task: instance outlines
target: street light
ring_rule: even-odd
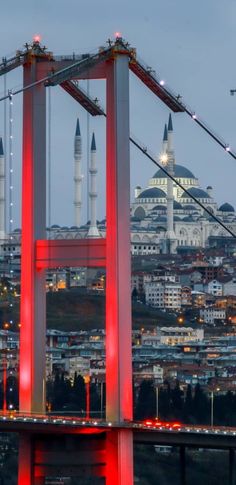
[[[101,379],[100,386],[100,410],[101,420],[103,417],[103,382]]]
[[[159,417],[159,389],[157,384],[156,386],[156,417],[157,421]]]
[[[86,375],[84,378],[85,383],[86,395],[86,419],[88,419],[89,421],[90,415],[90,375]]]
[[[214,425],[214,390],[212,390],[211,393],[211,427],[215,426]],[[219,386],[215,391],[219,392],[220,390]]]

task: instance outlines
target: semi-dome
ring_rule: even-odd
[[[196,211],[196,207],[193,205],[188,204],[183,206],[184,210],[187,210]]]
[[[207,198],[211,198],[207,192],[202,189],[194,187],[191,187],[188,191],[191,197],[191,195],[198,199]],[[181,197],[182,198],[189,198],[188,194],[184,192]]]
[[[178,201],[174,200],[173,204],[173,208],[177,210],[181,210],[183,207],[182,206]]]
[[[166,211],[167,209],[165,205],[158,204],[160,205],[156,205],[152,210],[153,211],[157,210]]]
[[[175,164],[174,167],[174,177],[179,178],[187,178],[194,179],[196,178],[192,172],[188,169],[185,167],[181,165]],[[160,169],[154,174],[153,178],[167,178],[167,175]]]
[[[162,190],[158,188],[154,187],[155,188],[150,188],[146,189],[139,194],[138,199],[147,198],[165,198],[166,196],[165,192]]]
[[[165,215],[161,215],[154,219],[155,221],[156,222],[166,222],[167,221],[167,217]]]
[[[193,218],[191,216],[187,216],[182,219],[184,222],[193,222]]]
[[[219,211],[228,212],[233,212],[235,211],[233,206],[232,205],[228,203],[226,203],[222,204],[219,208]]]

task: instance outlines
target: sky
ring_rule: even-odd
[[[36,34],[40,34],[44,45],[55,54],[85,53],[97,50],[99,46],[105,46],[108,38],[113,38],[115,32],[120,31],[124,39],[137,49],[138,56],[154,69],[161,78],[212,128],[236,151],[236,96],[230,96],[230,89],[236,88],[235,46],[236,42],[236,0],[200,0],[196,2],[192,0],[149,0],[145,2],[130,0],[83,0],[47,0],[33,1],[23,0],[10,5],[4,1],[1,7],[0,56],[10,57]],[[83,222],[89,218],[87,199],[87,165],[89,156],[88,143],[95,131],[97,147],[98,183],[98,219],[103,219],[105,214],[104,190],[105,186],[105,121],[100,117],[92,118],[68,95],[59,87],[51,88],[51,178],[50,182],[51,202],[51,212],[48,216],[48,223],[69,226],[74,225],[73,202],[73,141],[77,115],[80,120],[83,144]],[[173,114],[174,136],[176,162],[185,165],[198,177],[202,188],[212,184],[214,197],[219,204],[227,201],[236,207],[236,162],[219,147],[185,114]],[[136,78],[130,73],[130,131],[156,154],[160,153],[164,126],[169,114],[168,108]],[[14,97],[13,115],[14,189],[14,227],[20,227],[21,148],[22,124],[22,97]],[[131,146],[131,200],[136,185],[147,186],[149,178],[157,171],[154,165]],[[105,82],[101,81],[91,81],[83,86],[104,105]],[[7,88],[12,89],[22,86],[22,75],[21,68],[7,75]],[[0,134],[4,129],[4,105],[0,102]],[[3,78],[0,82],[0,95],[3,91]]]

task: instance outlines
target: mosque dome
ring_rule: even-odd
[[[207,192],[202,189],[194,187],[192,187],[188,189],[189,194],[194,196],[194,197],[198,199],[207,198],[211,198]],[[188,194],[184,192],[181,197],[182,198],[189,198]]]
[[[226,212],[235,212],[234,208],[231,204],[227,203],[222,204],[219,208],[219,211]]]
[[[140,193],[137,199],[148,198],[166,198],[166,195],[164,191],[158,188],[154,187],[155,188],[150,188],[146,189]]]
[[[179,178],[187,178],[194,179],[196,178],[192,172],[190,170],[183,166],[178,164],[175,164],[174,167],[174,177]],[[165,178],[168,176],[160,169],[154,174],[153,178]]]

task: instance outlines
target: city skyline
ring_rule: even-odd
[[[90,52],[105,44],[108,37],[112,38],[115,31],[119,30],[124,39],[137,49],[137,53],[178,93],[183,96],[183,101],[189,103],[195,111],[233,147],[236,122],[234,105],[236,101],[228,92],[235,87],[235,70],[231,61],[233,50],[234,33],[232,20],[235,7],[232,1],[225,7],[219,2],[211,1],[202,9],[185,1],[178,5],[171,1],[158,5],[151,1],[147,10],[137,7],[135,11],[130,5],[126,6],[126,20],[119,10],[114,21],[111,5],[106,1],[93,6],[94,16],[87,17],[91,3],[79,9],[76,2],[72,2],[69,14],[70,26],[61,22],[67,9],[63,2],[57,3],[56,11],[52,5],[48,10],[45,0],[38,6],[25,1],[24,19],[15,28],[6,47],[6,30],[1,32],[1,56],[10,56],[26,42],[30,42],[35,33],[41,33],[43,44],[55,54]],[[51,88],[52,118],[51,160],[52,166],[52,207],[51,222],[69,226],[73,224],[73,141],[77,116],[79,116],[83,141],[83,171],[86,175],[87,153],[87,132],[91,141],[92,131],[95,131],[97,146],[98,184],[98,219],[104,218],[105,210],[103,197],[105,180],[105,121],[100,117],[87,119],[87,115],[81,107],[58,88]],[[219,204],[226,201],[236,206],[234,191],[234,178],[235,162],[215,144],[184,114],[173,115],[174,131],[174,143],[177,163],[183,164],[195,173],[204,188],[209,182],[213,186],[215,197]],[[130,93],[131,131],[158,156],[161,147],[163,129],[169,110],[130,75]],[[19,226],[20,215],[19,204],[19,187],[21,156],[21,96],[14,97],[13,115],[14,119],[14,176],[15,192],[14,227]],[[132,192],[136,185],[148,186],[148,180],[155,171],[155,167],[131,146],[131,176]],[[99,98],[104,107],[105,82],[91,81],[88,88],[92,95]],[[13,88],[21,83],[20,69],[7,76],[8,89]],[[90,30],[81,25],[79,30],[71,10],[80,12],[81,18],[90,18]],[[10,25],[7,9],[3,7],[4,28]],[[0,106],[1,123],[0,130],[3,134],[3,102]],[[227,185],[227,200],[225,194],[226,188],[222,183],[222,171],[224,167],[224,180]],[[106,19],[97,22],[103,11],[107,14]],[[15,11],[21,19],[22,10],[17,6]],[[61,196],[63,191],[70,194],[65,200]],[[85,210],[84,219],[85,223],[89,212]],[[1,94],[3,90],[3,79],[1,79]],[[88,83],[82,83],[86,89]]]

